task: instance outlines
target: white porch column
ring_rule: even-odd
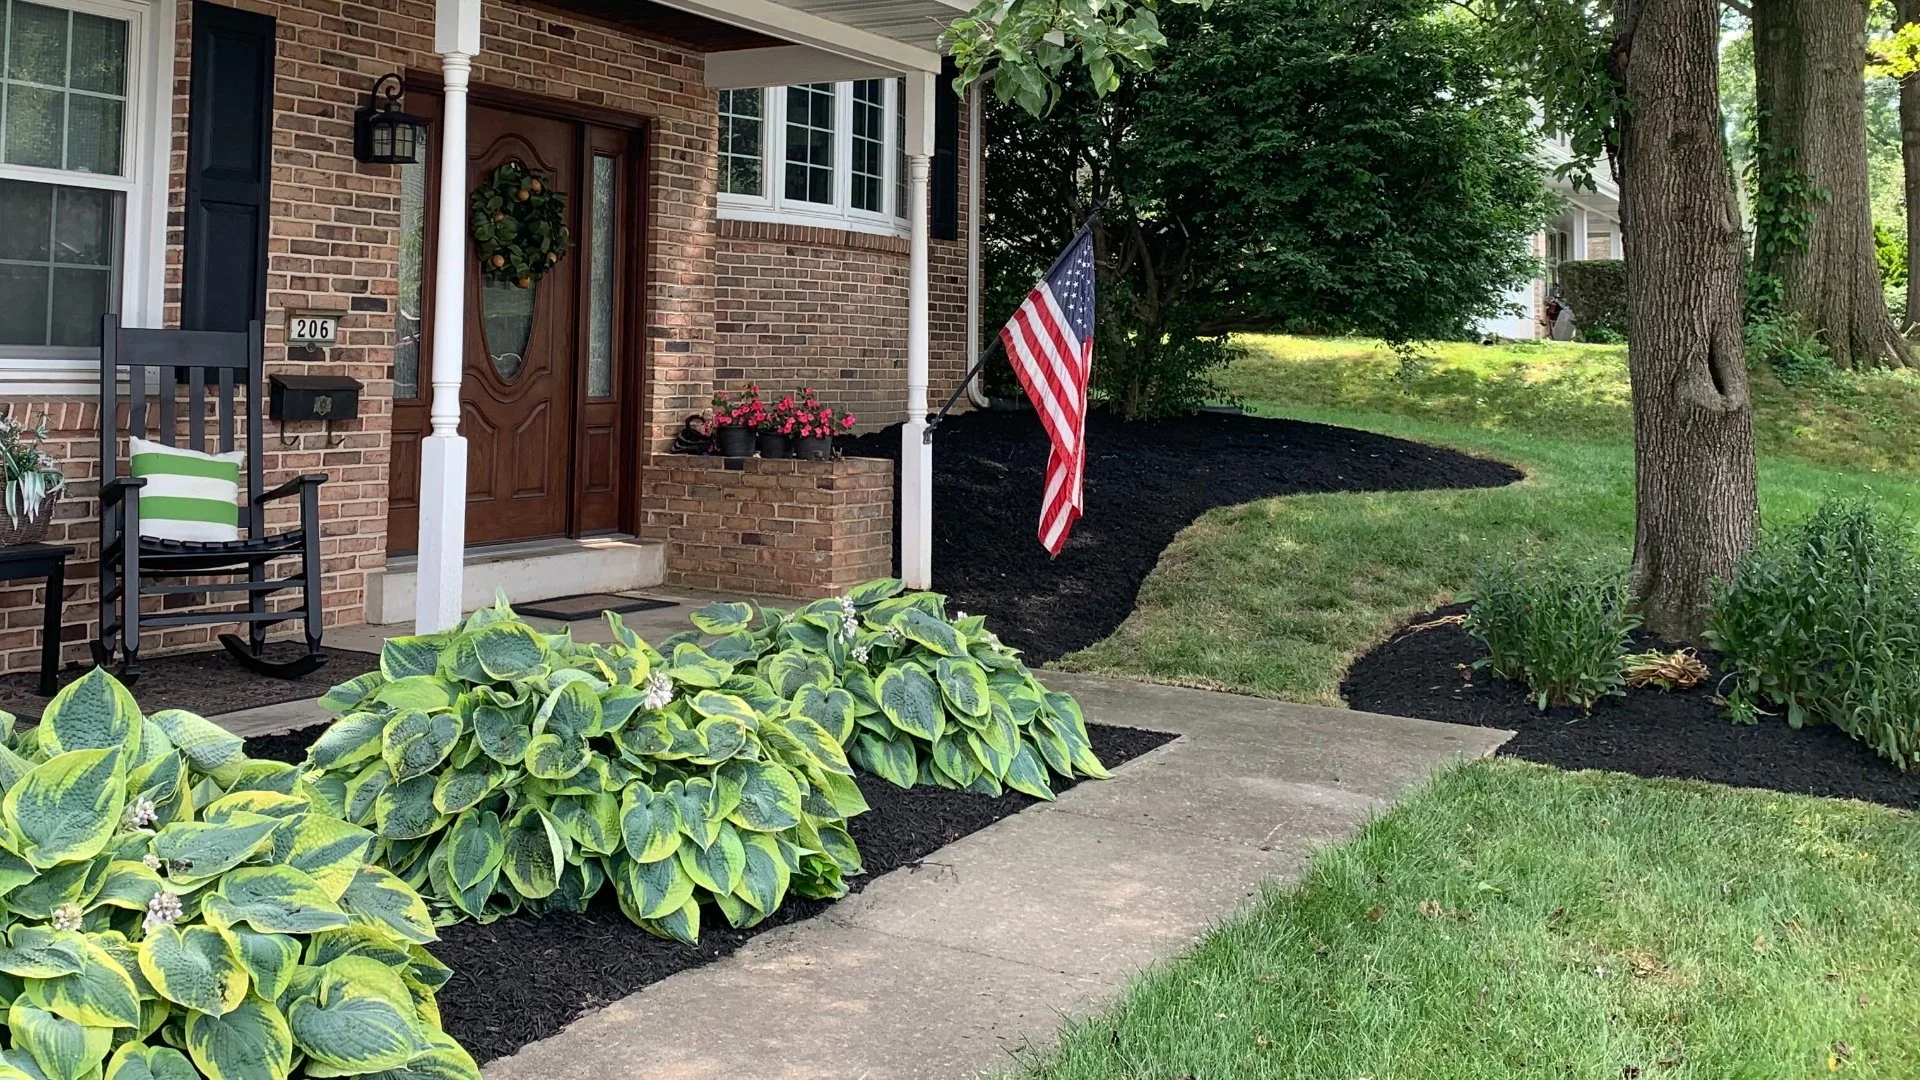
[[[1584,207],[1576,205],[1571,213],[1571,261],[1587,261],[1590,257],[1590,212]]]
[[[928,232],[930,159],[933,152],[936,75],[930,72],[913,72],[906,75],[906,149],[909,172],[908,199],[910,228],[907,365],[907,419],[903,428],[898,522],[902,576],[909,588],[923,589],[931,587],[931,536],[932,446],[925,441],[930,351],[928,296],[929,237]]]
[[[480,0],[437,0],[436,51],[440,54],[444,89],[442,120],[439,133],[439,175],[432,311],[430,433],[422,440],[415,633],[429,633],[451,628],[461,619],[466,498],[467,445],[459,430],[465,325],[467,156],[467,101],[471,61],[480,45]]]

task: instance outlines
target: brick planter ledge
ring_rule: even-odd
[[[665,542],[667,583],[694,589],[811,599],[838,593],[858,583],[892,573],[893,463],[886,459],[846,458],[827,462],[657,454],[648,459],[643,473],[643,538]]]

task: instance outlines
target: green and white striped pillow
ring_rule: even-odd
[[[140,438],[130,438],[130,474],[148,481],[139,493],[140,535],[148,538],[203,542],[233,541],[239,538],[238,498],[240,465],[246,459],[243,450],[215,455],[165,445]]]

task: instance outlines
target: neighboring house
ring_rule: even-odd
[[[330,426],[267,423],[267,482],[321,470],[326,620],[440,624],[503,587],[514,600],[661,584],[811,597],[889,572],[896,510],[889,462],[735,463],[665,454],[676,432],[719,389],[812,387],[870,427],[913,419],[959,384],[974,340],[968,112],[939,78],[938,33],[966,7],[962,0],[234,0],[0,0],[7,54],[0,126],[0,408],[50,419],[50,444],[73,482],[51,537],[81,549],[68,574],[67,660],[83,658],[96,621],[99,315],[117,309],[127,325],[235,329],[265,319],[268,373],[347,374],[364,383],[359,419]],[[506,161],[526,162],[566,196],[575,248],[533,291],[483,284],[467,235],[467,193]],[[428,149],[416,165],[361,165],[354,155],[355,112],[384,74],[403,77],[405,111],[426,120]],[[913,436],[903,480],[905,571],[924,584],[931,465]],[[0,671],[31,666],[37,590],[0,589]],[[287,348],[286,327],[291,312],[340,313],[336,345]],[[143,652],[210,644],[210,627],[150,636]],[[461,152],[442,158],[443,134],[465,129]]]
[[[1550,174],[1547,185],[1567,201],[1563,211],[1548,222],[1546,228],[1532,237],[1530,253],[1540,261],[1541,273],[1529,282],[1509,292],[1505,300],[1517,310],[1508,316],[1481,320],[1477,327],[1482,335],[1515,340],[1526,340],[1551,336],[1544,309],[1558,280],[1559,266],[1568,261],[1622,258],[1618,187],[1603,170],[1594,176],[1594,188],[1575,190],[1571,180]],[[1571,159],[1571,151],[1565,138],[1543,136],[1540,141],[1542,160],[1551,171]]]

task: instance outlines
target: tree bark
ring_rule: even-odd
[[[1718,0],[1622,0],[1617,11],[1612,73],[1628,104],[1618,133],[1622,221],[1628,276],[1629,361],[1635,424],[1636,526],[1632,581],[1647,629],[1670,641],[1696,641],[1705,625],[1713,582],[1729,575],[1754,538],[1757,514],[1752,432],[1743,329],[1743,235],[1726,156],[1718,93]]]
[[[1782,281],[1784,310],[1799,317],[1803,328],[1822,337],[1838,366],[1852,369],[1909,365],[1912,355],[1887,309],[1875,253],[1868,179],[1864,75],[1868,0],[1757,0],[1752,4],[1761,183],[1790,183],[1795,173],[1805,177],[1820,194],[1806,206],[1811,218],[1803,242],[1770,243],[1769,220],[1758,221],[1757,267]]]
[[[1912,272],[1915,252],[1920,252],[1920,72],[1902,79],[1899,92],[1899,124],[1902,152],[1906,215],[1906,236],[1908,259],[1907,289],[1901,326],[1903,333],[1920,323],[1920,276]],[[1920,22],[1920,0],[1895,0],[1896,26]]]

